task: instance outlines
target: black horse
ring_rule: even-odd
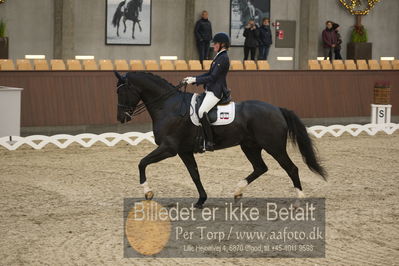
[[[144,72],[130,72],[123,76],[115,72],[118,79],[117,87],[118,101],[118,107],[117,118],[119,122],[124,123],[130,121],[137,110],[146,107],[153,121],[153,131],[156,143],[158,147],[140,161],[139,165],[140,183],[143,187],[146,199],[151,199],[154,195],[146,181],[146,175],[145,171],[147,166],[173,156],[179,155],[189,172],[199,192],[199,199],[195,206],[201,208],[208,197],[201,182],[195,159],[193,154],[197,147],[196,139],[199,128],[193,124],[190,119],[192,93],[183,92],[159,76]],[[230,125],[213,126],[215,149],[222,149],[239,145],[254,169],[250,175],[239,182],[234,196],[237,200],[242,197],[242,193],[245,187],[267,171],[268,169],[262,158],[261,153],[263,149],[272,156],[289,175],[298,193],[298,197],[304,197],[298,173],[298,169],[288,156],[286,149],[287,135],[297,144],[305,162],[310,169],[326,179],[326,172],[319,163],[315,153],[312,141],[308,135],[306,128],[294,112],[259,101],[245,101],[236,103],[236,118]]]
[[[136,23],[138,24],[141,33],[142,29],[140,23],[139,17],[139,13],[140,11],[141,13],[142,9],[143,0],[131,0],[127,3],[127,5],[126,0],[119,3],[119,4],[114,14],[113,18],[112,23],[114,27],[117,27],[117,35],[119,38],[119,27],[120,21],[123,17],[124,29],[124,34],[126,31],[126,20],[132,20],[133,22],[132,34],[132,38],[135,39],[134,35]],[[126,4],[126,6],[125,10],[123,12],[121,8]]]

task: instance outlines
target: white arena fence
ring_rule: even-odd
[[[106,133],[98,135],[94,134],[87,134],[71,135],[63,134],[51,136],[34,135],[26,137],[12,136],[14,137],[4,137],[0,138],[0,145],[9,150],[15,150],[25,144],[30,146],[34,149],[41,149],[47,145],[52,144],[62,149],[66,148],[73,143],[77,143],[86,148],[90,147],[99,141],[110,147],[114,146],[122,140],[131,145],[137,145],[145,140],[155,144],[153,133],[152,131],[146,133],[134,132],[130,132],[122,134],[116,133]],[[399,124],[390,123],[388,124],[371,124],[361,125],[355,124],[345,125],[318,126],[314,126],[307,128],[308,133],[318,138],[320,138],[327,134],[338,137],[346,133],[348,133],[353,136],[357,136],[363,132],[364,132],[372,136],[380,132],[384,132],[389,135],[392,134],[399,129]]]

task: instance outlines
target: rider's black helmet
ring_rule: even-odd
[[[220,33],[215,34],[212,40],[213,43],[221,43],[225,44],[225,45],[226,48],[230,47],[230,37],[225,33],[224,32],[220,32]]]

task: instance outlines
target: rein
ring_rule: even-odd
[[[153,100],[145,104],[144,102],[143,102],[139,104],[134,108],[131,106],[123,105],[118,103],[118,107],[122,108],[126,115],[132,118],[142,113],[147,109],[158,103],[160,101],[167,98],[172,95],[178,91],[183,87],[184,87],[184,92],[186,92],[186,89],[188,84],[186,83],[182,83],[182,82],[175,86],[176,90],[171,90],[166,93],[159,96]],[[122,84],[117,87],[118,90],[121,86],[126,85],[130,88],[130,84]],[[136,92],[134,91],[133,91],[136,97],[139,98]],[[183,98],[182,105],[184,101],[184,99]]]

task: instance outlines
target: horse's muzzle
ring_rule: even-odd
[[[132,114],[128,111],[118,111],[117,120],[121,123],[123,124],[129,122],[131,119],[132,121]]]

